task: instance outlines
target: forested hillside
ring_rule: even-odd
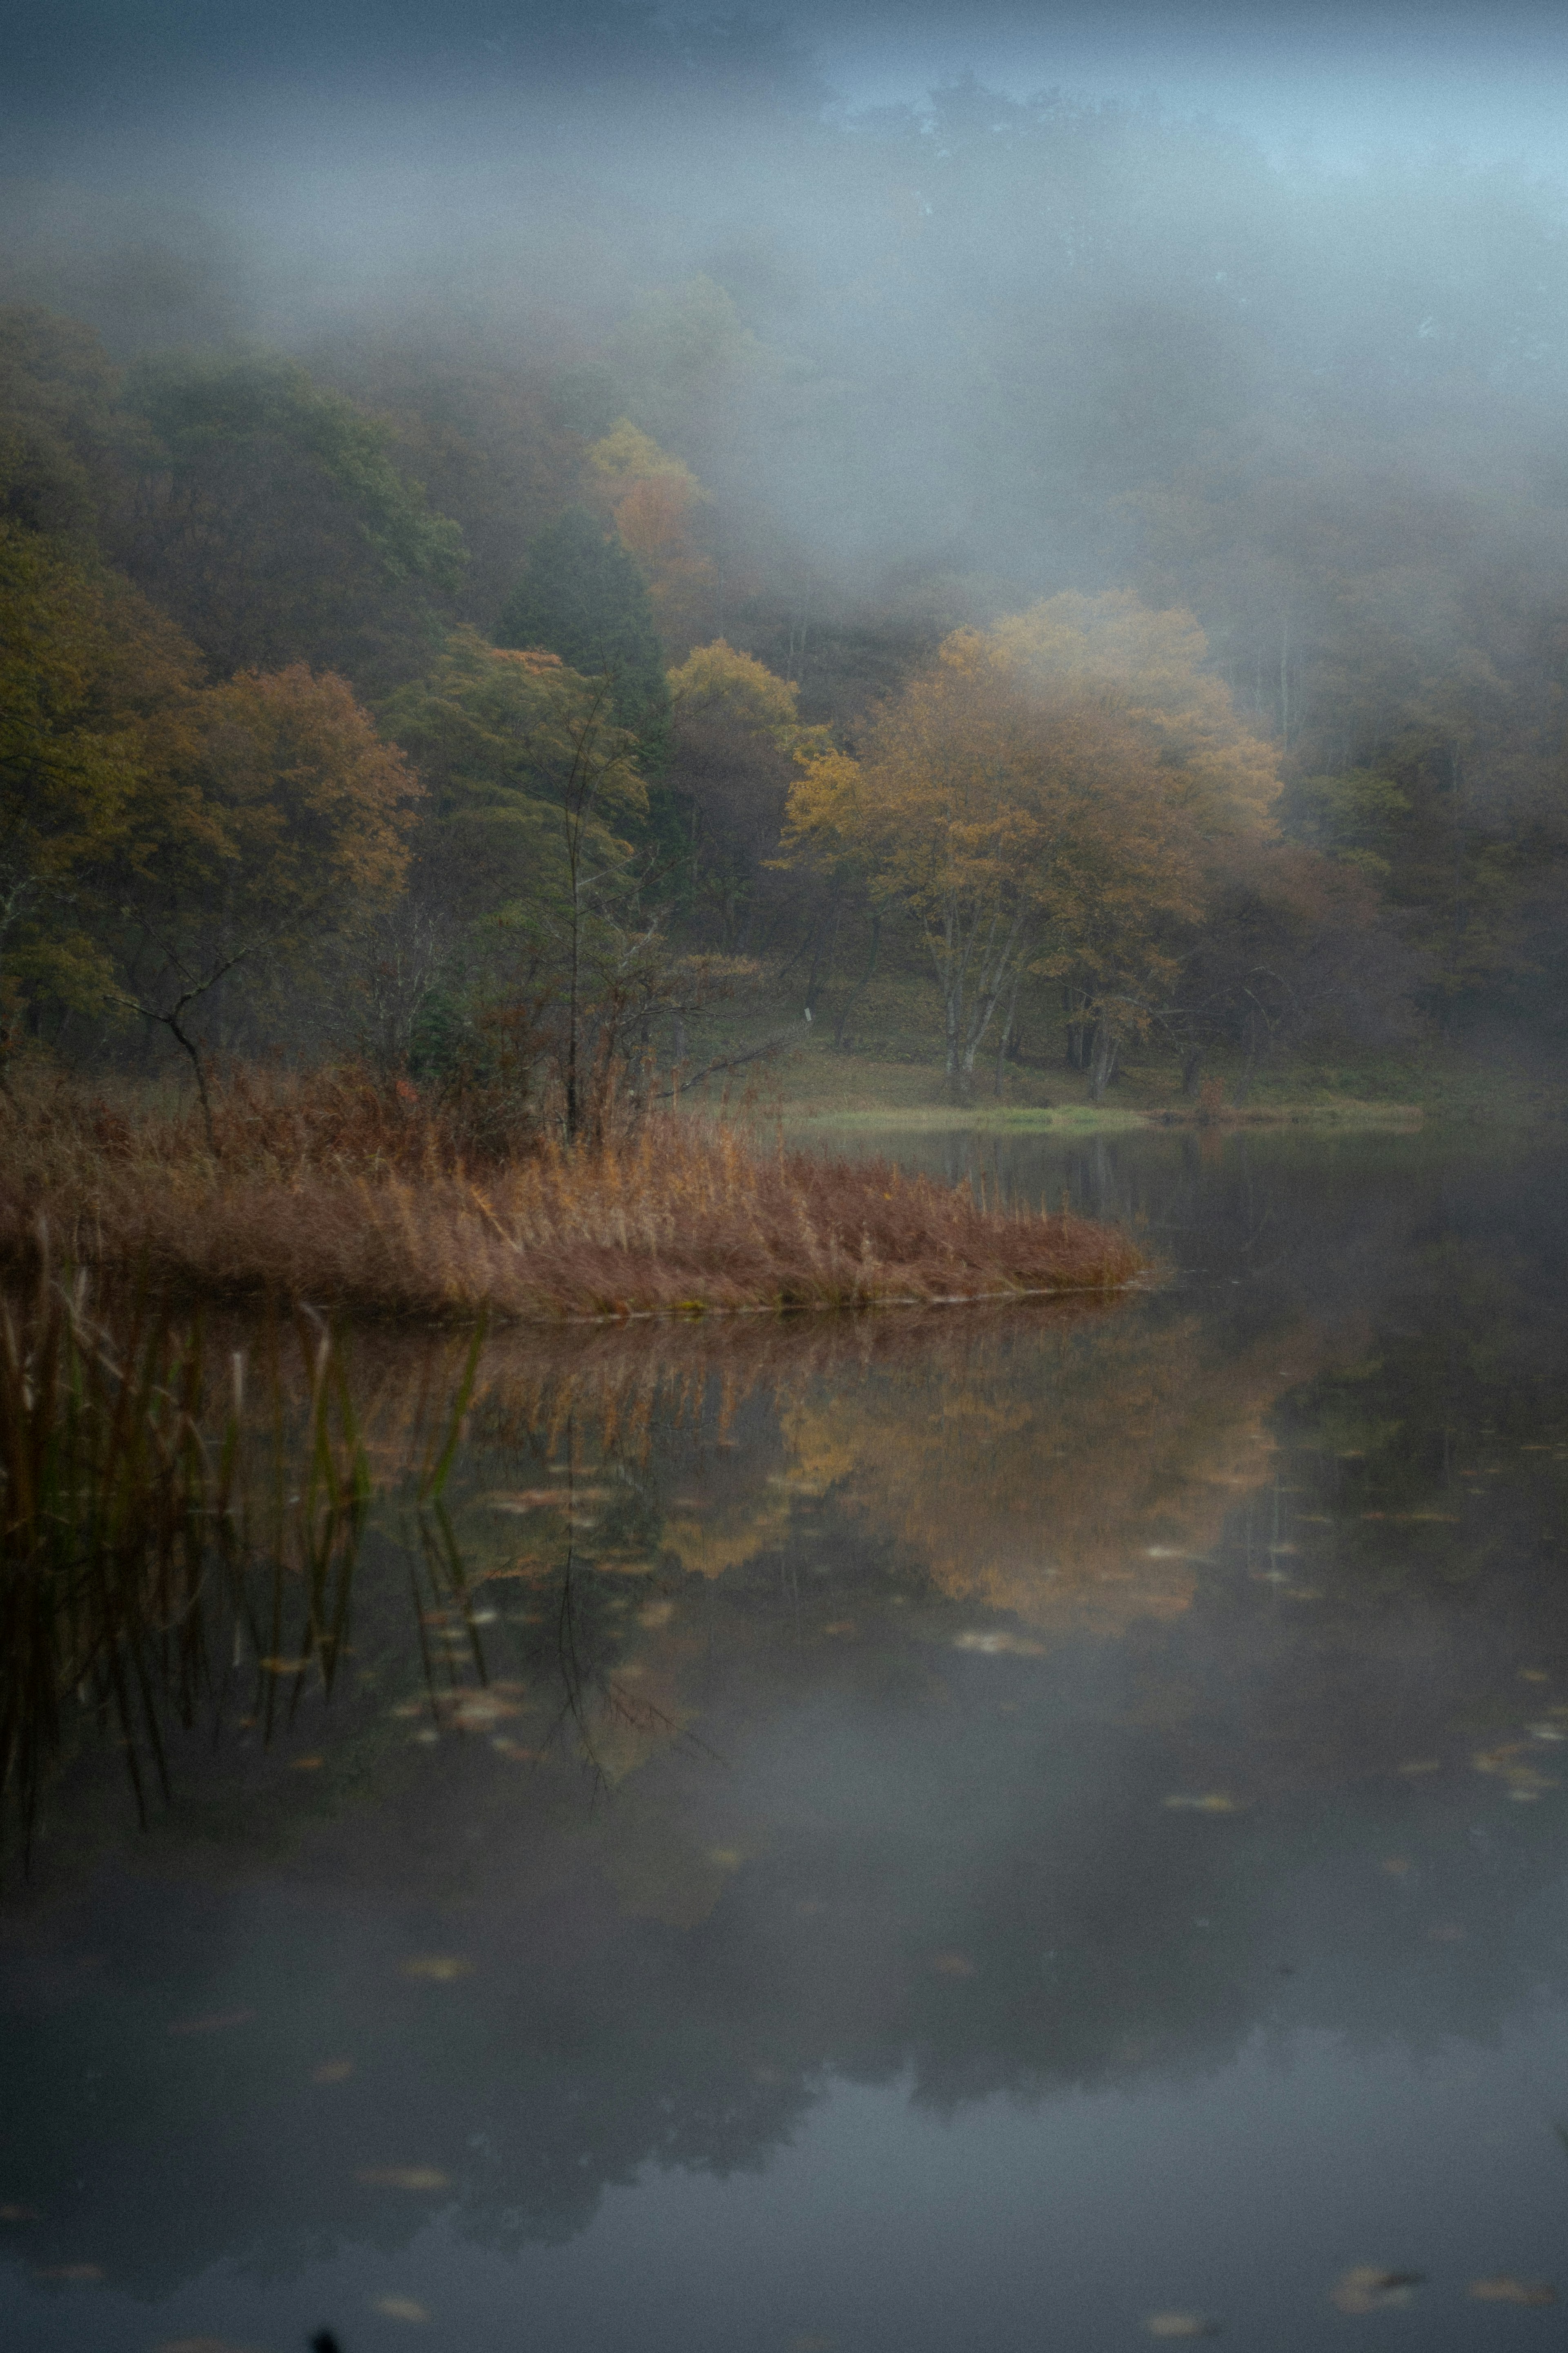
[[[919,110],[847,115],[779,42],[739,29],[718,64],[653,33],[641,95],[600,93],[593,174],[503,76],[475,94],[488,138],[508,107],[536,134],[428,209],[333,295],[291,276],[275,227],[225,231],[54,185],[17,189],[0,330],[0,1012],[5,1052],[148,1072],[186,1057],[364,1058],[418,1084],[473,1078],[582,1103],[637,1063],[679,1064],[705,1006],[783,1006],[852,1052],[868,990],[901,979],[923,1049],[959,1094],[999,1085],[1008,1055],[1075,1064],[1100,1094],[1132,1046],[1196,1086],[1218,1060],[1236,1087],[1316,1043],[1395,1050],[1424,1035],[1561,1042],[1568,895],[1568,262],[1558,196],[1518,174],[1444,160],[1292,174],[1225,132],[1054,96],[1026,103],[960,83]]]

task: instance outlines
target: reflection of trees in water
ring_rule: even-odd
[[[115,2276],[152,2288],[227,2255],[285,2268],[343,2235],[395,2246],[450,2194],[462,2229],[489,2244],[567,2236],[642,2165],[763,2166],[831,2077],[910,2084],[933,2105],[1142,2082],[1212,2069],[1254,2033],[1326,2026],[1363,2044],[1490,2036],[1521,2003],[1563,1983],[1556,1798],[1470,1760],[1529,1744],[1568,1671],[1563,1588],[1538,1548],[1561,1527],[1556,1261],[1519,1252],[1484,1186],[1454,1208],[1402,1177],[1368,1211],[1384,1256],[1378,1291],[1284,1271],[1204,1316],[1181,1292],[1078,1321],[1036,1312],[506,1335],[486,1349],[432,1567],[395,1513],[374,1519],[357,1570],[354,1673],[310,1725],[324,1767],[248,1777],[221,1750],[195,1805],[106,1884],[64,1870],[18,1917],[8,1990],[26,2036],[0,2129],[0,2173],[44,2213],[42,2261],[90,2252]],[[394,1460],[416,1380],[372,1337],[359,1365]],[[426,2199],[359,2183],[363,2169],[413,2163],[445,2172],[453,2189]],[[184,1844],[218,1822],[226,1841],[224,1894]],[[469,1965],[448,1984],[409,1979],[404,1963],[436,1951]],[[255,2021],[171,2039],[166,2027],[246,2007]],[[347,2084],[314,2087],[311,2066],[340,2052],[356,2063]],[[415,1559],[429,1683],[407,1612]],[[71,1955],[108,1951],[113,1961],[73,1982]],[[1149,1545],[1205,1553],[1205,1562],[1147,1560]],[[414,1725],[440,1735],[437,1770]]]
[[[225,2256],[286,2269],[343,2236],[396,2246],[447,2193],[421,2199],[358,2183],[366,2167],[420,2164],[448,2175],[459,2228],[489,2244],[566,2236],[587,2221],[603,2189],[652,2162],[718,2171],[764,2164],[832,2075],[910,2085],[934,2105],[1178,2077],[1218,2065],[1257,2030],[1329,2026],[1363,2043],[1490,2035],[1511,2009],[1563,1978],[1553,1818],[1471,1775],[1450,1746],[1446,1772],[1412,1782],[1364,1753],[1364,1716],[1426,1686],[1430,1725],[1506,1695],[1511,1658],[1475,1665],[1470,1613],[1445,1631],[1440,1605],[1397,1694],[1399,1606],[1387,1599],[1369,1668],[1353,1650],[1322,1662],[1321,1628],[1282,1642],[1274,1596],[1238,1571],[1179,1619],[1066,1641],[1047,1656],[955,1651],[949,1638],[971,1614],[931,1601],[910,1635],[795,1647],[781,1612],[770,1641],[746,1593],[720,1586],[703,1720],[723,1767],[659,1750],[593,1810],[574,1771],[500,1767],[478,1742],[319,1827],[288,1873],[244,1865],[224,1896],[166,1845],[136,1873],[85,1893],[13,1946],[6,1996],[26,2030],[0,2133],[5,2178],[44,2211],[43,2260],[70,2260],[86,2243],[111,2274],[150,2289]],[[1280,1779],[1265,1734],[1271,1705],[1292,1676],[1310,1687],[1310,1786]],[[1166,1808],[1196,1758],[1223,1770],[1242,1810],[1212,1817]],[[457,1955],[468,1971],[447,1984],[404,1975],[411,1954]],[[312,2066],[341,2052],[356,2063],[348,2084],[315,2088]],[[255,2020],[170,2038],[169,2023],[221,2019],[248,2007]],[[114,1955],[74,1984],[61,1953]],[[1531,1597],[1493,1590],[1506,1616]]]

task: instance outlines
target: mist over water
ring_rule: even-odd
[[[4,1231],[126,1237],[137,1218],[198,1293],[345,1267],[374,1305],[471,1316],[474,1266],[422,1221],[437,1193],[524,1263],[510,1176],[547,1166],[565,1265],[548,1324],[457,1338],[392,1318],[327,1341],[327,1293],[189,1337],[184,1293],[152,1311],[146,1430],[206,1345],[246,1460],[269,1464],[242,1544],[214,1487],[227,1440],[184,1433],[195,1564],[178,1607],[128,1543],[111,1609],[67,1541],[79,1497],[35,1514],[41,1634],[0,1662],[0,2337],[46,2353],[280,2353],[330,2322],[347,2352],[1084,2353],[1225,2327],[1227,2344],[1313,2353],[1355,2327],[1427,2353],[1548,2341],[1568,2193],[1568,30],[1559,11],[595,6],[308,1],[242,10],[65,1],[9,30],[0,94],[0,1162]],[[670,1207],[637,1187],[706,1067],[898,1104],[905,1125],[840,1133],[910,1170],[1127,1228],[1150,1266],[1116,1298],[706,1317],[698,1261],[718,1158]],[[682,1321],[626,1315],[659,1217],[695,1220]],[[1002,787],[944,905],[910,844],[952,848],[950,776]],[[1367,1125],[1253,1132],[1294,1089]],[[733,1237],[752,1217],[748,1145],[724,1161]]]
[[[1162,2313],[1300,2352],[1341,2340],[1347,2312],[1428,2347],[1546,2339],[1562,2230],[1568,1965],[1560,1820],[1568,1690],[1562,1539],[1568,1412],[1560,1345],[1565,1234],[1550,1155],[1435,1150],[1420,1137],[1180,1139],[987,1146],[988,1179],[1138,1219],[1166,1255],[1165,1287],[1116,1306],[502,1334],[486,1348],[439,1531],[397,1498],[396,1441],[444,1347],[365,1332],[349,1345],[379,1478],[331,1687],[300,1650],[297,1597],[278,1630],[289,1655],[262,1718],[251,1632],[213,1622],[209,1690],[185,1725],[163,1712],[174,1795],[140,1835],[121,1755],[79,1722],[38,1815],[31,1883],[8,1885],[1,1951],[7,2327],[28,2345],[291,2344],[329,2318],[349,2346],[510,2344],[518,2316],[561,2348],[1037,2345],[1043,2328],[1098,2348],[1140,2344]],[[1409,2275],[1356,2306],[1356,2272]],[[963,1146],[923,1148],[963,1174]]]

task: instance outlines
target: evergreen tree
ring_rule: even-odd
[[[668,760],[669,700],[663,659],[646,580],[634,558],[588,510],[572,508],[531,543],[527,568],[497,623],[495,643],[508,649],[539,648],[558,654],[572,670],[589,677],[611,671],[614,719],[637,737],[644,772],[659,773]]]

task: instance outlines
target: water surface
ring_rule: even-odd
[[[900,1139],[900,1154],[1014,1193],[1138,1220],[1165,1268],[1158,1287],[1104,1311],[1023,1308],[502,1335],[489,1344],[444,1507],[422,1509],[392,1475],[420,1383],[451,1377],[437,1345],[364,1333],[353,1345],[384,1489],[355,1562],[346,1645],[331,1689],[288,1623],[266,1671],[243,1624],[219,1620],[203,1705],[166,1728],[173,1796],[140,1827],[114,1735],[84,1721],[40,1806],[27,1879],[10,1852],[1,1898],[0,2341],[41,2348],[290,2348],[330,2323],[348,2353],[491,2347],[553,2353],[939,2353],[1148,2344],[1151,2317],[1280,2353],[1355,2338],[1430,2349],[1559,2342],[1563,2308],[1517,2299],[1552,2279],[1568,2297],[1568,1973],[1565,1230],[1557,1148],[1464,1150],[1419,1137],[1147,1134],[1111,1141]],[[1422,2276],[1389,2290],[1341,2291],[1353,2267]]]

